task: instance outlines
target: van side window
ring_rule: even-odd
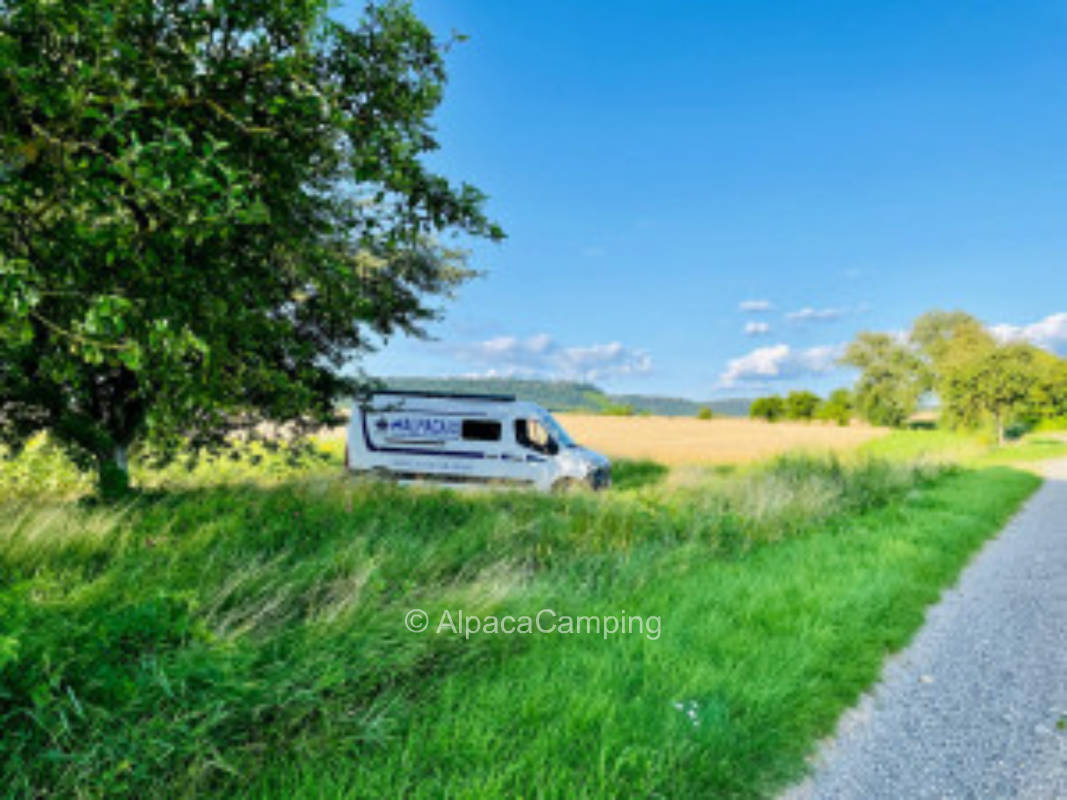
[[[502,427],[500,421],[488,420],[463,420],[462,424],[461,435],[464,440],[485,441],[498,441],[501,439]]]
[[[550,436],[542,424],[537,419],[517,419],[514,424],[516,442],[523,446],[544,453],[550,452]]]

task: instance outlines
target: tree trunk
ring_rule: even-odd
[[[998,446],[1003,446],[1005,442],[1004,426],[1002,413],[999,410],[994,413],[997,435]]]
[[[97,454],[98,482],[98,492],[103,499],[111,499],[118,498],[128,493],[130,488],[128,468],[128,458],[126,446],[116,445],[111,451]]]

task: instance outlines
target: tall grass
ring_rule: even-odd
[[[157,467],[135,457],[131,463],[131,480],[139,489],[169,491],[239,484],[267,487],[298,479],[340,475],[344,440],[331,437],[322,437],[312,441],[307,451],[290,455],[277,448],[269,448],[259,444],[237,447],[218,455],[205,454],[198,458],[183,456],[163,467]],[[45,435],[41,434],[33,438],[16,458],[0,445],[0,500],[46,498],[50,501],[85,498],[94,492],[94,474],[80,471],[61,449]]]
[[[92,476],[79,470],[47,436],[41,434],[34,438],[16,459],[0,444],[0,498],[8,499],[19,498],[47,497],[53,500],[70,499],[87,494],[93,490]]]
[[[673,485],[651,466],[632,466],[623,492],[548,497],[508,492],[466,493],[356,483],[320,466],[271,464],[145,476],[162,490],[115,509],[12,494],[0,507],[0,778],[8,796],[174,797],[221,793],[255,796],[504,796],[535,791],[549,797],[756,795],[799,768],[805,748],[874,675],[885,649],[900,645],[921,619],[921,610],[969,553],[1033,487],[1037,479],[1009,471],[978,473],[873,460],[783,457],[765,465]],[[450,609],[477,615],[530,613],[545,607],[576,614],[657,614],[663,619],[663,637],[464,637],[405,631],[404,614],[415,606],[435,617]]]

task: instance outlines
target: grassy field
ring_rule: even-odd
[[[122,508],[75,501],[85,483],[45,445],[0,469],[0,787],[14,797],[189,797],[218,792],[237,797],[761,797],[804,770],[804,755],[876,675],[885,655],[905,643],[940,590],[1039,482],[1030,474],[1002,467],[968,468],[887,459],[792,456],[741,468],[695,471],[681,484],[654,462],[621,462],[612,493],[550,497],[508,492],[462,494],[359,483],[340,477],[335,441],[324,459],[289,466],[276,457],[136,473],[149,492]],[[532,616],[545,608],[560,616],[643,621],[640,632],[464,634],[471,618]],[[404,629],[405,614],[422,608],[434,626],[421,634]],[[456,633],[436,627],[446,612],[469,615]]]
[[[1067,441],[1053,434],[1036,433],[998,447],[991,434],[962,433],[938,430],[916,430],[912,431],[894,431],[885,437],[865,443],[859,448],[859,452],[867,456],[905,462],[918,460],[942,463],[955,463],[974,467],[1010,464],[1022,465],[1047,459],[1067,456]]]
[[[842,427],[832,423],[767,422],[740,418],[718,418],[709,420],[681,417],[610,416],[575,414],[559,414],[558,419],[577,441],[590,448],[617,457],[632,459],[648,459],[672,466],[704,463],[737,464],[764,459],[786,451],[805,450],[821,452],[850,450],[863,443],[886,435],[889,430],[862,425]]]

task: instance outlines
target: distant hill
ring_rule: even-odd
[[[611,395],[591,383],[525,379],[485,378],[384,377],[380,379],[384,385],[396,389],[455,392],[506,393],[537,403],[552,411],[582,411],[603,413],[629,405],[634,412],[668,416],[695,416],[701,407],[710,407],[715,414],[727,416],[746,416],[751,401],[747,399],[734,399],[699,402],[682,398],[634,394]]]

